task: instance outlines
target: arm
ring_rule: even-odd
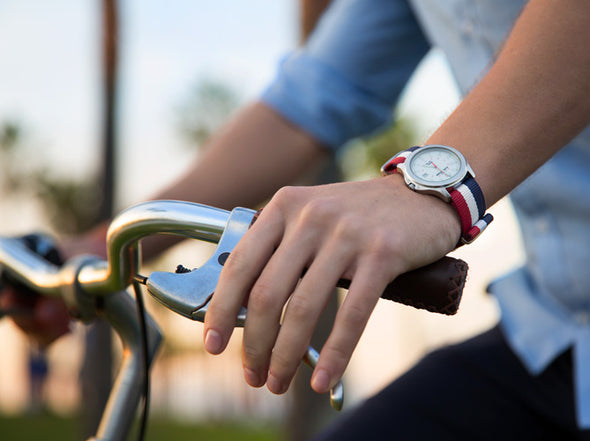
[[[262,102],[255,102],[244,109],[206,144],[205,151],[182,176],[152,197],[153,200],[166,199],[191,201],[226,209],[231,209],[237,206],[253,207],[268,199],[281,187],[291,183],[327,158],[328,154],[319,142],[305,132],[294,126]],[[104,222],[83,236],[66,239],[62,245],[66,257],[88,252],[106,257],[105,238],[109,222]],[[152,237],[142,240],[142,256],[148,261],[179,241],[170,237]]]
[[[155,199],[164,199],[194,200],[228,209],[240,204],[248,206],[255,206],[271,196],[281,187],[297,179],[315,163],[329,156],[321,144],[301,130],[287,121],[260,101],[249,106],[241,112],[207,143],[204,154],[194,163],[193,167],[178,180],[156,195]]]
[[[582,1],[556,2],[544,0],[533,0],[525,9],[494,65],[489,72],[441,127],[429,138],[428,143],[448,144],[462,151],[474,169],[489,206],[508,193],[583,129],[590,121],[590,34],[590,3]]]
[[[312,330],[336,280],[343,276],[353,279],[351,288],[338,313],[333,330],[322,351],[312,379],[312,387],[319,392],[326,392],[341,376],[382,289],[388,281],[405,271],[434,261],[453,249],[459,236],[458,220],[449,206],[435,198],[406,190],[400,177],[395,175],[360,183],[348,183],[321,187],[284,189],[275,195],[257,222],[236,248],[226,264],[208,312],[205,329],[205,347],[214,354],[225,349],[239,305],[247,298],[249,311],[244,334],[244,370],[247,381],[254,386],[266,384],[272,392],[281,393],[286,390],[309,340]],[[489,205],[507,193],[548,159],[590,122],[590,2],[571,1],[566,5],[545,0],[533,0],[524,11],[492,69],[428,142],[452,145],[463,152],[475,171]],[[307,265],[309,269],[302,281],[297,283],[301,271]],[[289,303],[280,327],[281,312],[288,299]]]
[[[185,174],[167,188],[155,195],[153,199],[171,199],[193,201],[230,210],[236,206],[254,207],[271,197],[280,187],[292,183],[328,157],[328,153],[316,139],[290,123],[265,104],[258,102],[247,107],[242,111],[208,142],[204,153]],[[170,242],[158,237],[153,240],[143,241],[143,256],[148,259],[155,256],[169,246]]]

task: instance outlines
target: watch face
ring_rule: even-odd
[[[415,151],[410,158],[407,169],[413,179],[417,182],[423,185],[439,187],[448,185],[455,182],[460,179],[465,175],[465,162],[462,156],[454,149],[444,146],[426,146]]]

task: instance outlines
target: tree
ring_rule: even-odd
[[[97,177],[91,174],[81,179],[76,179],[65,177],[61,174],[44,166],[42,159],[37,165],[26,160],[29,154],[24,147],[26,140],[23,128],[23,124],[15,121],[8,120],[0,123],[0,165],[2,172],[0,178],[0,187],[4,192],[27,199],[33,199],[40,202],[49,223],[56,232],[70,234],[82,232],[91,227],[96,221],[101,194],[97,186]],[[35,149],[42,152],[44,149]]]
[[[345,148],[339,160],[345,175],[346,179],[352,179],[365,178],[377,175],[382,164],[398,152],[407,148],[417,143],[417,131],[414,127],[411,120],[400,118],[396,118],[394,122],[378,133],[351,141]]]
[[[14,168],[16,151],[18,148],[21,137],[21,130],[19,124],[14,121],[6,121],[0,124],[0,157],[1,177],[0,188],[5,191],[9,192],[13,192],[18,190],[22,182],[19,178],[18,168]]]
[[[193,88],[189,93],[186,100],[181,104],[180,109],[179,125],[182,132],[190,142],[191,145],[201,147],[210,136],[217,131],[233,112],[237,109],[240,102],[238,94],[229,86],[217,80],[205,78],[198,80]]]

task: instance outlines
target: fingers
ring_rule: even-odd
[[[4,309],[17,311],[18,313],[13,315],[12,320],[19,328],[28,333],[32,333],[34,326],[35,305],[37,297],[33,295],[29,296],[25,294],[19,296],[19,293],[8,284],[2,291],[0,298],[0,307]]]
[[[298,221],[292,222],[288,232],[283,227],[282,213],[275,209],[271,210],[267,208],[234,250],[226,263],[208,310],[205,322],[205,348],[216,355],[225,349],[235,323],[235,317],[246,298],[248,310],[245,324],[243,344],[243,359],[245,379],[252,386],[259,387],[267,383],[271,392],[280,393],[286,391],[306,349],[316,324],[338,281],[350,265],[354,254],[348,240],[342,240],[341,234],[328,235],[317,216],[301,215]],[[279,325],[284,306],[289,302],[284,315],[283,327]],[[306,275],[298,285],[302,272],[309,266]]]
[[[70,320],[65,303],[61,298],[51,297],[41,297],[19,292],[8,286],[3,292],[0,302],[4,308],[14,308],[20,311],[12,317],[13,322],[30,337],[35,341],[42,346],[47,346],[61,336],[69,332]]]
[[[215,293],[210,302],[205,319],[204,334],[205,349],[212,354],[219,354],[225,349],[235,325],[235,320],[244,301],[262,270],[272,255],[283,233],[282,224],[278,221],[269,218],[268,214],[263,212],[259,219],[243,237],[228,258],[221,273]],[[265,229],[264,234],[257,234],[262,224]]]
[[[337,243],[333,243],[323,247],[320,253],[316,257],[292,295],[286,308],[282,324],[275,343],[270,361],[269,373],[267,385],[270,391],[274,393],[282,393],[286,391],[306,351],[319,318],[334,291],[336,284],[346,267],[350,257],[345,246]],[[333,255],[339,255],[342,259],[337,262],[333,260]],[[243,362],[248,363],[248,359]]]
[[[41,297],[35,307],[35,316],[39,329],[40,336],[38,340],[46,346],[58,338],[70,331],[70,319],[65,302],[61,298],[49,297]]]
[[[371,314],[387,282],[377,283],[371,276],[371,272],[364,274],[356,274],[348,292],[336,316],[333,329],[320,354],[320,358],[312,376],[311,385],[314,390],[319,393],[329,392],[342,377],[354,350],[361,337]]]
[[[263,385],[266,381],[271,355],[279,330],[279,325],[284,306],[294,290],[302,273],[302,268],[306,268],[311,253],[305,248],[301,249],[301,243],[295,245],[296,239],[291,239],[284,242],[275,252],[251,290],[248,301],[248,311],[244,328],[243,347],[243,361],[246,381],[252,386],[258,387]]]

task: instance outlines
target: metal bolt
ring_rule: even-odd
[[[187,273],[191,272],[191,270],[183,266],[184,265],[179,264],[176,268],[175,273],[180,274]]]
[[[219,264],[223,266],[225,263],[230,254],[229,252],[224,252],[219,255],[218,260]]]

